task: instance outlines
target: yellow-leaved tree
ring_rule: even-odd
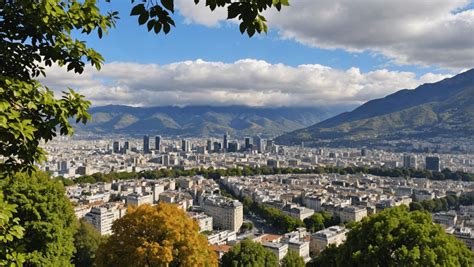
[[[197,223],[186,214],[183,210],[172,204],[161,203],[155,206],[145,205],[130,208],[124,217],[114,222],[112,229],[113,233],[105,243],[101,244],[97,252],[96,263],[99,266],[217,266],[217,258],[215,253],[210,249],[206,237],[199,233],[199,227]]]

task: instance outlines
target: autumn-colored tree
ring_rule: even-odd
[[[113,233],[106,242],[100,245],[96,255],[96,262],[97,266],[217,266],[217,258],[215,253],[210,249],[205,236],[199,233],[199,227],[197,223],[186,214],[183,210],[172,204],[161,203],[155,206],[145,205],[130,208],[124,217],[114,222],[112,227]]]

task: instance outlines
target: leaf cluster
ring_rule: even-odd
[[[199,225],[182,210],[175,205],[165,203],[161,203],[155,206],[143,205],[134,208],[130,208],[125,216],[115,221],[112,228],[113,233],[108,239],[106,243],[101,244],[97,252],[96,264],[99,266],[216,266],[217,262],[216,255],[210,248],[207,242],[207,238],[199,232]]]
[[[16,205],[16,212],[14,215],[18,220],[18,225],[24,229],[23,237],[14,239],[6,244],[3,248],[9,249],[24,256],[26,266],[70,266],[70,260],[74,252],[74,234],[77,228],[77,221],[71,204],[65,194],[64,187],[59,183],[53,180],[46,173],[36,172],[31,175],[18,173],[14,177],[10,177],[0,182],[0,190],[4,195],[6,201],[12,205]]]
[[[402,206],[385,210],[373,216],[364,218],[362,222],[356,223],[348,234],[347,239],[341,246],[324,250],[315,261],[315,266],[473,266],[472,252],[461,242],[454,237],[447,235],[439,225],[433,224],[430,213],[419,211],[409,212],[406,206]]]
[[[283,6],[289,6],[289,0],[243,0],[239,1],[225,0],[205,0],[205,5],[212,11],[218,8],[222,8],[227,7],[228,19],[238,19],[240,23],[239,29],[242,34],[246,32],[250,38],[256,33],[268,32],[268,28],[266,18],[261,14],[266,10],[270,8],[276,8],[279,12]],[[171,27],[176,25],[171,15],[175,10],[174,0],[160,0],[160,2],[152,0],[142,0],[131,9],[131,16],[138,16],[138,23],[142,25],[146,24],[148,31],[153,31],[158,34],[162,31],[166,34],[170,33]],[[199,4],[200,0],[194,0],[195,4]],[[132,4],[136,1],[132,0]]]
[[[269,250],[265,249],[261,244],[253,241],[249,239],[246,239],[234,246],[221,258],[222,266],[236,266],[234,267],[253,266],[263,267],[272,266],[279,266],[278,260],[275,254],[274,254]]]

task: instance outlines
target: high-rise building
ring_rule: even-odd
[[[159,135],[155,136],[155,150],[156,150],[160,151],[161,149],[161,137],[162,136]]]
[[[186,152],[190,152],[191,151],[190,142],[188,140],[184,139],[182,139],[182,147],[181,145],[182,151]]]
[[[417,159],[415,155],[404,155],[403,158],[403,167],[406,168],[412,168],[416,169],[417,167]]]
[[[150,151],[149,136],[147,135],[146,134],[143,138],[143,152],[146,154],[148,154]]]
[[[251,150],[253,148],[252,139],[251,137],[245,137],[244,141],[245,139],[245,143],[244,148],[246,150]]]
[[[230,137],[228,133],[227,131],[223,138],[223,150],[226,151],[227,151],[228,147],[228,142]]]
[[[114,219],[114,211],[110,210],[105,207],[93,207],[90,212],[85,215],[84,219],[90,223],[99,231],[101,235],[112,234],[112,227],[111,229]]]
[[[125,141],[124,143],[123,150],[126,151],[130,149],[129,141]]]
[[[274,141],[269,139],[269,140],[266,141],[266,151],[271,153],[272,151],[273,153]]]
[[[214,151],[215,152],[220,152],[222,148],[221,143],[216,141],[216,142],[213,143]]]
[[[264,152],[264,141],[260,136],[256,136],[253,141],[254,141],[255,149],[260,153]]]
[[[441,167],[440,166],[440,158],[437,156],[432,156],[430,157],[426,157],[425,160],[425,167],[427,170],[436,171],[440,171]]]
[[[226,151],[231,152],[238,152],[239,150],[239,143],[236,141],[231,141],[233,142],[229,142],[228,145],[228,150]]]
[[[207,149],[208,153],[212,153],[213,151],[213,143],[211,139],[207,140]]]
[[[113,144],[113,153],[119,153],[120,151],[120,145],[119,141],[114,141]]]

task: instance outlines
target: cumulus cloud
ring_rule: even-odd
[[[433,82],[449,76],[429,73],[417,78],[414,73],[394,71],[383,69],[363,73],[357,68],[341,70],[315,64],[300,65],[295,67],[282,64],[271,64],[265,61],[252,59],[243,59],[232,63],[210,62],[199,60],[178,62],[166,65],[146,64],[116,62],[105,64],[99,73],[88,66],[81,76],[57,67],[50,68],[42,81],[52,89],[58,92],[69,86],[86,96],[96,105],[117,104],[140,106],[193,105],[239,105],[262,106],[334,106],[338,105],[351,106],[357,105],[374,98],[382,97],[400,89],[413,88],[422,83]]]
[[[267,12],[266,15],[271,29],[277,29],[282,38],[296,41],[309,46],[328,49],[341,49],[354,52],[370,51],[387,57],[397,64],[414,64],[454,69],[469,68],[474,65],[474,9],[463,10],[469,5],[470,0],[321,0],[295,0],[290,2],[291,6],[283,8],[281,12],[273,10]],[[197,12],[190,12],[194,5],[193,1],[179,0],[179,8],[188,21],[209,26],[214,25],[219,25],[226,17],[222,9],[214,14],[204,7],[200,7]]]

